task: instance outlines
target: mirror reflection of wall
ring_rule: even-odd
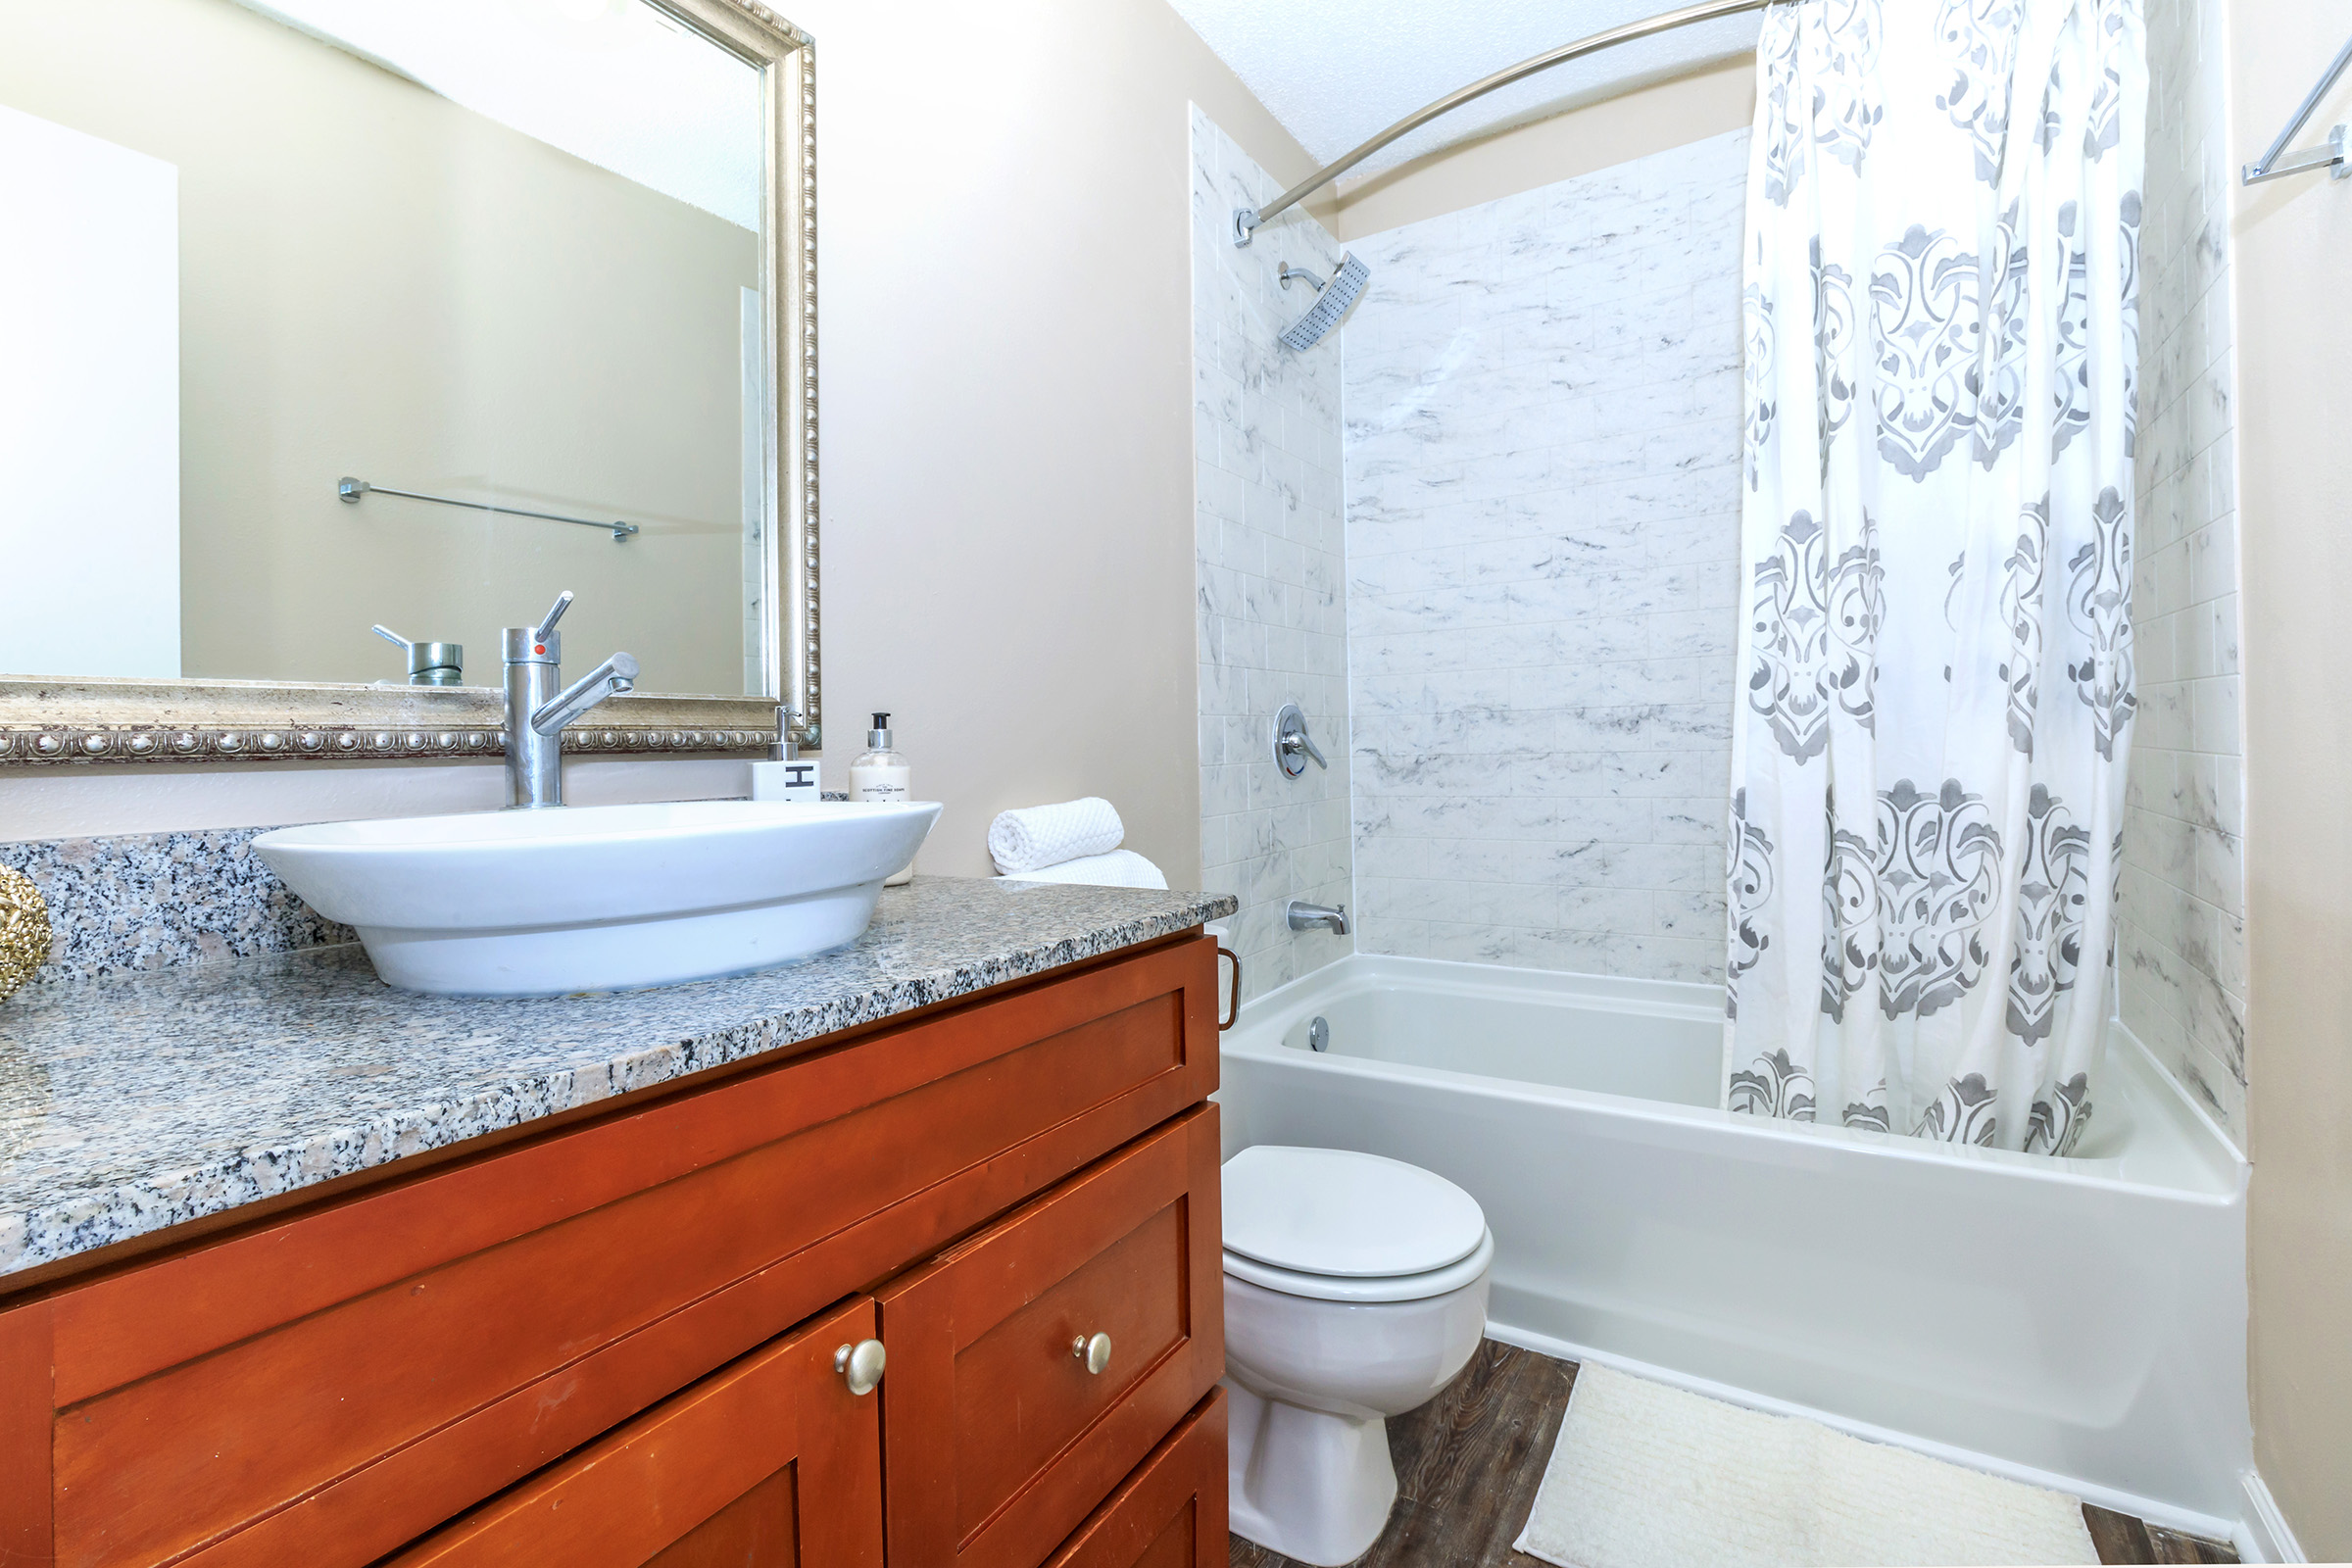
[[[172,164],[27,114],[0,109],[0,668],[115,676],[177,676],[181,663],[177,172]]]
[[[0,0],[0,671],[349,682],[404,678],[405,662],[368,626],[466,645],[468,684],[497,684],[497,628],[534,617],[564,587],[580,596],[564,629],[580,644],[636,652],[651,691],[758,694],[765,673],[757,611],[765,589],[760,309],[760,104],[757,70],[636,0]],[[339,501],[343,475],[402,489],[637,525],[634,536],[375,494]]]

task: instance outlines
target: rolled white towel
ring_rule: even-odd
[[[1005,880],[1165,890],[1169,886],[1163,873],[1153,862],[1134,851],[1118,850],[1110,853],[1085,857],[1035,870],[1008,874]]]
[[[1064,803],[1014,809],[1000,813],[989,828],[988,847],[999,872],[1012,875],[1116,850],[1123,841],[1123,825],[1114,808],[1105,800],[1092,797]]]

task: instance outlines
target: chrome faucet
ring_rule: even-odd
[[[509,809],[563,807],[562,737],[564,727],[611,696],[633,690],[640,669],[635,658],[617,651],[584,678],[560,691],[561,643],[555,627],[574,599],[572,591],[564,591],[539,626],[503,629],[506,702],[505,744],[510,792]]]
[[[1337,935],[1348,935],[1349,926],[1345,906],[1325,906],[1294,899],[1287,906],[1287,924],[1292,931],[1300,931],[1322,926]]]

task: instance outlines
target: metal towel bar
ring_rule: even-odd
[[[2341,123],[2331,128],[2327,144],[2286,153],[2285,148],[2352,62],[2352,39],[2347,42],[2293,116],[2260,159],[2242,168],[2242,184],[2249,185],[2294,173],[2328,169],[2332,179],[2341,180],[2352,176],[2352,165],[2346,158],[2347,127]]]
[[[618,520],[609,521],[582,518],[483,502],[447,497],[378,485],[355,477],[345,476],[338,480],[337,494],[344,503],[357,505],[363,495],[373,492],[444,505],[609,530],[614,542],[622,542],[641,531],[638,525]]]

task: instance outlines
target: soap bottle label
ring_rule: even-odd
[[[851,793],[853,800],[862,802],[905,802],[910,798],[910,766],[861,765],[851,769]]]

